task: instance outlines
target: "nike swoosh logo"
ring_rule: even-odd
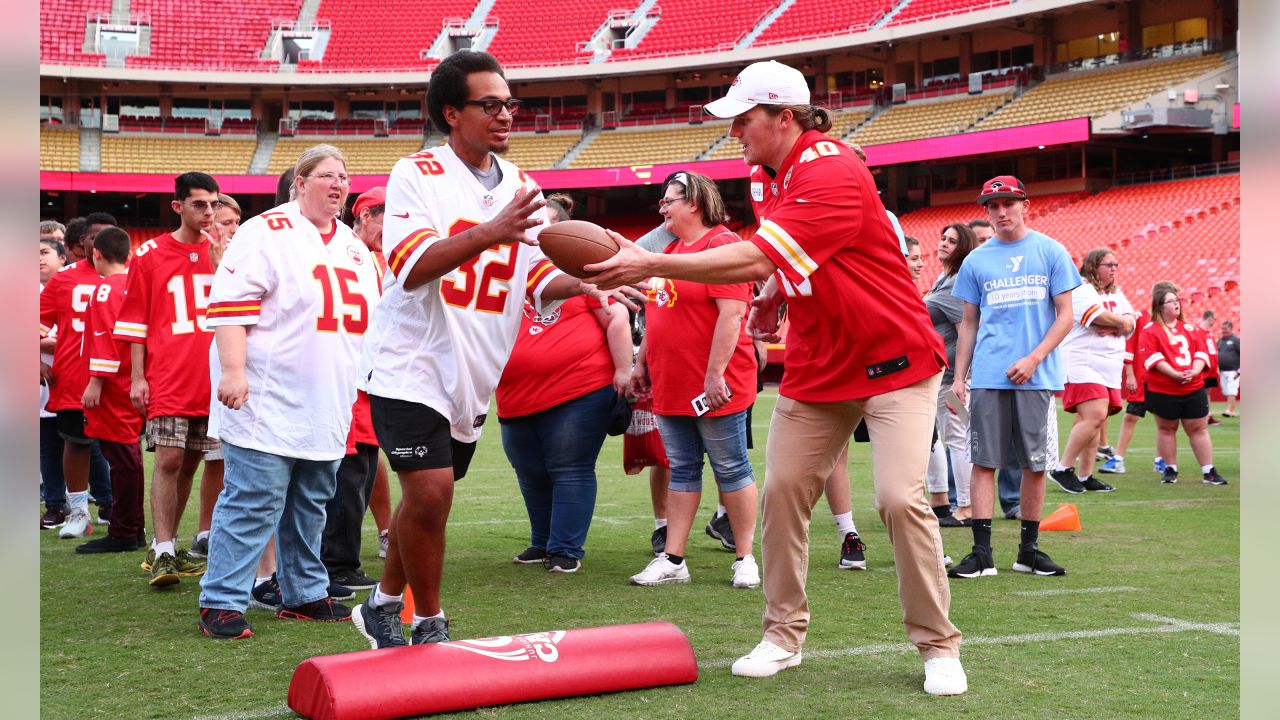
[[[237,271],[233,268],[228,267],[227,269],[229,274],[233,274]]]
[[[107,331],[95,331],[94,334],[95,337],[105,335]]]
[[[809,203],[810,201],[806,199],[802,198],[796,198],[796,202],[799,203]]]
[[[399,214],[393,214],[393,217],[395,217],[403,219],[408,219],[409,217],[409,213],[405,212],[407,213]]]

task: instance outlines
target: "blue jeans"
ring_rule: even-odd
[[[200,607],[242,611],[246,610],[258,560],[272,533],[277,533],[277,576],[285,606],[294,607],[328,597],[328,575],[320,557],[321,537],[326,521],[325,506],[336,490],[336,470],[341,460],[314,461],[285,457],[223,443],[225,471],[224,486],[215,506],[209,542],[208,568],[201,582]]]
[[[712,417],[656,415],[661,437],[669,459],[671,474],[669,489],[680,492],[702,492],[703,455],[709,460],[721,493],[730,493],[754,483],[754,474],[747,452],[745,410],[727,415]]]
[[[40,418],[40,457],[41,497],[48,509],[65,509],[67,504],[65,479],[62,466],[64,441],[58,431],[56,418]],[[100,451],[98,443],[94,441],[91,445],[89,484],[91,496],[99,506],[110,505],[112,501],[110,470],[108,463]]]
[[[605,437],[607,422],[616,394],[611,385],[540,412],[502,421],[501,428],[504,452],[515,471],[530,523],[530,545],[546,550],[549,555],[580,559],[586,554],[583,548],[593,516],[597,490],[596,462]]]
[[[1015,506],[1020,505],[1020,492],[1022,477],[1022,468],[1016,466],[1001,468],[997,474],[997,488],[999,501],[1003,511],[1007,512]]]

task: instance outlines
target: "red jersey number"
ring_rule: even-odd
[[[269,212],[261,215],[266,221],[269,229],[275,231],[293,228],[290,219],[282,212]]]
[[[493,246],[460,266],[456,271],[461,277],[442,279],[440,290],[442,298],[447,304],[465,309],[474,307],[477,311],[501,314],[504,310],[510,291],[510,282],[514,276],[516,264],[521,243],[515,242]],[[449,236],[460,233],[479,224],[469,220],[459,220],[450,227]],[[495,251],[500,252],[505,247],[507,251],[505,260],[485,255]],[[483,262],[483,269],[477,271]]]
[[[316,319],[317,332],[338,332],[340,323],[343,330],[352,335],[363,335],[368,326],[368,305],[359,288],[359,282],[357,274],[349,268],[334,268],[324,265],[318,265],[313,268],[312,276],[320,283],[323,303],[322,313]],[[335,308],[335,284],[344,309],[352,310],[339,316]]]

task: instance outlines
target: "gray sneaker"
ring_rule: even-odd
[[[208,540],[208,534],[196,539],[192,544],[189,550],[189,554],[194,558],[207,558],[209,545]]]
[[[705,533],[719,541],[726,550],[735,551],[736,545],[728,515],[727,514],[715,516],[708,522],[705,528]]]
[[[445,619],[433,617],[427,619],[412,629],[411,638],[411,645],[419,645],[446,642],[450,640],[448,629],[449,622]]]
[[[373,605],[373,592],[365,602],[355,608],[351,614],[353,625],[370,644],[373,650],[406,645],[401,618],[404,603],[393,603],[382,606]]]
[[[667,527],[663,526],[654,530],[651,536],[651,544],[653,553],[655,557],[665,551],[667,535]]]

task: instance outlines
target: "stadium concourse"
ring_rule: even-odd
[[[706,176],[719,188],[728,229],[749,240],[761,229],[760,194],[731,119],[712,116],[705,106],[731,92],[744,67],[771,58],[801,72],[813,104],[830,112],[829,137],[858,150],[879,194],[924,264],[914,283],[923,297],[948,271],[944,233],[990,215],[975,199],[991,177],[1017,176],[1029,197],[1025,226],[1058,241],[1078,269],[1101,248],[1129,302],[1149,320],[1154,285],[1173,282],[1191,340],[1238,353],[1241,315],[1239,3],[1232,0],[640,0],[568,0],[553,8],[512,0],[243,0],[230,6],[203,0],[41,0],[39,124],[42,279],[64,233],[69,263],[96,252],[109,276],[127,274],[114,259],[126,247],[173,277],[147,275],[157,296],[168,287],[203,332],[208,288],[222,248],[186,252],[178,243],[200,242],[201,217],[223,242],[243,223],[306,228],[302,205],[255,220],[279,206],[277,180],[308,153],[346,193],[339,215],[378,260],[392,168],[401,159],[450,142],[427,108],[440,63],[476,50],[502,63],[513,102],[473,110],[510,121],[508,160],[572,214],[638,240],[663,222],[672,199],[664,180],[681,171]],[[1235,714],[1240,590],[1224,569],[1236,566],[1239,413],[1221,415],[1222,387],[1209,387],[1217,467],[1232,486],[1215,488],[1180,436],[1183,484],[1160,485],[1167,428],[1146,420],[1103,428],[1097,460],[1120,493],[1062,496],[1050,482],[1045,517],[1065,498],[1078,507],[1084,531],[1052,534],[1054,558],[1071,568],[1065,578],[954,580],[952,617],[963,632],[972,711],[1011,717],[1209,717]],[[918,663],[905,661],[891,547],[874,510],[867,446],[848,449],[853,505],[862,534],[831,505],[837,536],[819,503],[811,543],[810,601],[817,610],[804,663],[761,692],[746,693],[728,669],[760,624],[759,591],[731,590],[720,559],[691,552],[692,586],[648,592],[625,584],[664,527],[661,472],[638,482],[616,473],[620,441],[606,439],[598,470],[600,492],[586,557],[547,566],[522,596],[527,523],[495,415],[453,500],[443,594],[451,615],[426,618],[457,638],[658,620],[674,621],[690,637],[702,674],[696,686],[669,690],[677,704],[658,712],[667,690],[564,703],[565,717],[699,714],[828,716],[853,693],[866,693],[862,714],[920,717]],[[356,650],[351,630],[274,622],[250,609],[255,638],[227,664],[225,643],[197,645],[196,602],[223,462],[195,422],[147,427],[163,452],[134,461],[132,443],[104,443],[105,459],[67,425],[86,400],[54,390],[64,412],[42,418],[42,475],[65,470],[66,492],[49,483],[42,512],[42,628],[49,639],[80,617],[62,594],[88,577],[109,595],[89,601],[104,622],[78,654],[46,641],[41,659],[68,692],[47,682],[41,697],[54,715],[280,717],[289,673],[305,657]],[[401,489],[380,464],[371,420],[363,440],[369,484],[356,501],[373,514],[356,527],[352,566],[329,570],[329,597],[301,613],[313,619],[345,619],[329,600],[375,590]],[[84,331],[77,287],[48,270],[57,297],[42,298],[42,344],[55,378],[68,370],[51,354]],[[785,369],[787,322],[769,346],[750,459],[763,485],[765,434]],[[87,503],[110,519],[109,476],[121,462],[145,479],[146,515],[95,528]],[[152,686],[128,673],[185,659],[214,686],[178,688],[179,703],[153,703]],[[947,553],[960,561],[970,545],[970,520],[952,482],[952,497],[939,507]],[[270,550],[259,558],[250,607],[279,609],[284,597]],[[1020,539],[1016,477],[1011,508],[991,531],[1006,550]],[[705,531],[732,550],[732,533],[720,507]],[[97,662],[129,692],[102,693],[91,674]],[[1172,556],[1199,555],[1204,571],[1189,579]],[[242,687],[236,676],[266,654],[257,683]],[[1185,686],[1177,656],[1209,670]],[[148,343],[146,322],[123,321],[134,343]],[[1112,438],[1129,451],[1129,470],[1106,454]],[[852,552],[872,573],[825,572],[843,566]],[[91,261],[74,267],[81,284],[97,281]],[[144,488],[131,486],[114,501],[137,504]],[[181,337],[183,318],[152,322]],[[1077,415],[1059,414],[1063,446]],[[187,392],[175,373],[162,394]],[[99,249],[86,239],[113,223]],[[183,516],[195,466],[197,497]],[[313,209],[340,200],[312,192]],[[174,524],[174,542],[150,534]],[[72,550],[86,534],[95,550]],[[353,243],[350,261],[370,256]],[[113,553],[98,563],[82,553]]]

